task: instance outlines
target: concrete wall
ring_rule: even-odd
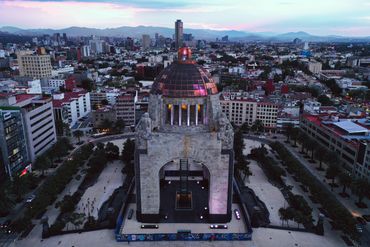
[[[136,165],[136,177],[140,179],[137,186],[140,186],[138,195],[138,210],[142,214],[154,215],[159,214],[160,204],[160,189],[159,172],[162,167],[173,159],[182,158],[187,158],[196,160],[202,162],[208,169],[210,173],[210,182],[209,211],[210,215],[223,215],[226,219],[231,211],[231,187],[231,182],[233,163],[232,158],[229,153],[223,153],[221,149],[221,141],[217,139],[217,132],[212,132],[208,133],[190,133],[186,134],[180,133],[155,133],[147,144],[147,150],[141,150],[137,156]]]

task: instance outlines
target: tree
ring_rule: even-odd
[[[83,79],[81,82],[81,87],[90,92],[92,91],[94,86],[93,87],[93,83],[92,80],[91,80],[87,78],[88,79]]]
[[[99,127],[102,129],[107,129],[108,131],[109,132],[112,127],[113,124],[112,121],[111,121],[108,119],[104,119],[101,123]]]
[[[10,209],[12,209],[14,205],[14,203],[12,199],[7,192],[2,187],[0,190],[0,199],[1,197],[0,204],[0,217],[4,217],[5,216],[9,213]]]
[[[109,160],[113,160],[118,158],[119,156],[119,148],[117,146],[110,142],[108,142],[105,147],[105,152],[106,156]]]
[[[242,172],[244,176],[243,177],[243,182],[244,182],[246,177],[248,177],[252,174],[250,170],[249,164],[250,162],[244,159],[241,161],[237,161],[237,164],[236,165],[240,172]]]
[[[293,131],[294,125],[292,123],[288,123],[285,127],[285,133],[287,138],[286,142],[289,142],[292,134],[292,129]]]
[[[117,132],[121,132],[125,127],[125,123],[123,119],[118,119],[115,123],[115,128]]]
[[[339,175],[341,171],[339,167],[338,168],[338,164],[334,165],[335,164],[330,164],[326,172],[326,176],[331,179],[332,179],[332,181],[331,186],[333,190],[333,187],[335,183],[335,178]]]
[[[283,222],[286,221],[288,228],[289,226],[289,225],[288,221],[294,219],[295,211],[293,208],[289,207],[287,208],[280,208],[279,210],[279,214],[280,218]]]
[[[298,139],[301,144],[301,153],[304,153],[304,149],[305,149],[308,138],[309,138],[307,134],[301,130],[299,134],[299,135]]]
[[[365,196],[370,188],[369,184],[367,180],[362,178],[363,179],[356,179],[353,184],[353,191],[358,197],[358,203],[356,204],[361,205],[362,203],[362,201]]]
[[[332,106],[333,104],[333,103],[329,97],[324,94],[320,95],[317,99],[317,101],[321,103],[322,106]]]
[[[27,189],[27,185],[26,181],[25,176],[28,176],[26,175],[21,177],[18,175],[14,175],[16,176],[13,176],[12,186],[12,190],[13,192],[16,196],[16,202],[20,202],[22,200],[22,196],[26,193]]]
[[[318,145],[315,149],[315,155],[316,157],[319,161],[319,167],[318,169],[322,171],[323,170],[322,165],[323,160],[324,162],[326,155],[327,157],[328,151],[328,149],[321,145]]]
[[[68,135],[69,131],[69,125],[65,123],[61,120],[56,120],[55,123],[56,131],[59,136],[63,136],[64,134]]]
[[[102,101],[101,99],[101,104],[104,105],[108,105],[109,103],[107,99],[103,99]]]
[[[293,218],[296,223],[297,223],[297,227],[299,228],[300,224],[303,224],[304,223],[306,218],[305,217],[301,211],[297,210],[296,211],[295,209]]]
[[[251,128],[253,131],[257,132],[257,133],[265,131],[264,130],[264,126],[262,121],[258,119],[253,123],[253,124]]]
[[[83,131],[79,130],[77,130],[73,132],[73,136],[78,139],[78,143],[82,143],[81,142],[80,138],[84,135]]]
[[[306,145],[307,149],[311,151],[311,161],[313,161],[315,148],[317,147],[316,141],[314,139],[310,138],[309,137],[306,141]]]
[[[130,139],[127,139],[123,146],[123,149],[121,155],[122,159],[125,164],[125,169],[126,173],[132,175],[134,172],[133,162],[132,161],[134,160],[135,146],[135,141]]]
[[[37,170],[41,170],[42,172],[42,176],[44,176],[44,171],[50,167],[51,165],[51,161],[47,155],[44,154],[39,156],[36,159],[33,167]]]
[[[289,221],[287,210],[286,208],[280,208],[279,211],[279,216],[282,221],[282,227],[283,225],[283,224],[286,220],[288,226],[288,219]]]
[[[297,128],[293,128],[291,133],[291,137],[294,142],[294,147],[297,147],[297,141],[299,137],[299,129]]]
[[[341,171],[339,175],[339,181],[340,183],[343,187],[342,193],[344,196],[346,192],[346,188],[350,185],[352,181],[352,177],[351,177],[350,173],[349,173],[345,171]]]
[[[247,122],[244,122],[240,128],[240,130],[244,133],[248,133],[250,128]]]

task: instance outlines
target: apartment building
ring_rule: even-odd
[[[76,88],[71,92],[66,92],[53,95],[53,107],[56,121],[61,121],[68,124],[71,127],[75,125],[79,119],[84,117],[91,112],[90,95],[87,91],[80,88]]]
[[[23,76],[30,77],[35,79],[48,78],[52,76],[52,72],[51,59],[50,55],[44,55],[30,54],[26,52],[17,52],[17,57],[19,68],[19,72],[21,76]]]
[[[21,108],[13,106],[0,106],[0,174],[0,182],[4,180],[7,176],[12,177],[26,167],[28,163],[28,154],[26,142],[26,131],[23,124]]]
[[[277,115],[278,111],[278,105],[270,102],[263,101],[259,101],[255,99],[244,97],[236,96],[232,94],[222,94],[220,100],[222,111],[231,122],[238,126],[242,125],[243,123],[247,123],[250,127],[257,120],[261,120],[265,128],[269,128],[272,129],[276,128]]]
[[[370,179],[370,121],[365,119],[340,119],[337,117],[330,116],[329,114],[321,115],[312,115],[306,114],[302,116],[300,124],[301,129],[324,146],[337,153],[343,164],[343,168],[355,175],[357,177],[362,177]]]
[[[38,155],[40,155],[48,149],[57,141],[56,137],[56,133],[53,110],[52,103],[52,99],[48,97],[44,97],[40,95],[18,94],[16,97],[17,102],[15,106],[17,106],[21,108],[24,127],[26,130],[26,135],[28,152],[30,161],[33,162]]]
[[[130,94],[125,94],[120,96],[119,96],[116,101],[116,109],[117,119],[121,119],[125,122],[126,126],[134,126],[135,124],[135,105],[134,96]]]

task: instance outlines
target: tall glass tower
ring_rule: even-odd
[[[181,20],[177,20],[175,23],[175,48],[178,49],[182,47],[183,43],[183,22]]]

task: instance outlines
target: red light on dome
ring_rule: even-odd
[[[179,62],[185,62],[189,63],[187,62],[193,63],[193,61],[191,59],[192,56],[191,49],[187,47],[183,47],[178,50],[178,58]]]

